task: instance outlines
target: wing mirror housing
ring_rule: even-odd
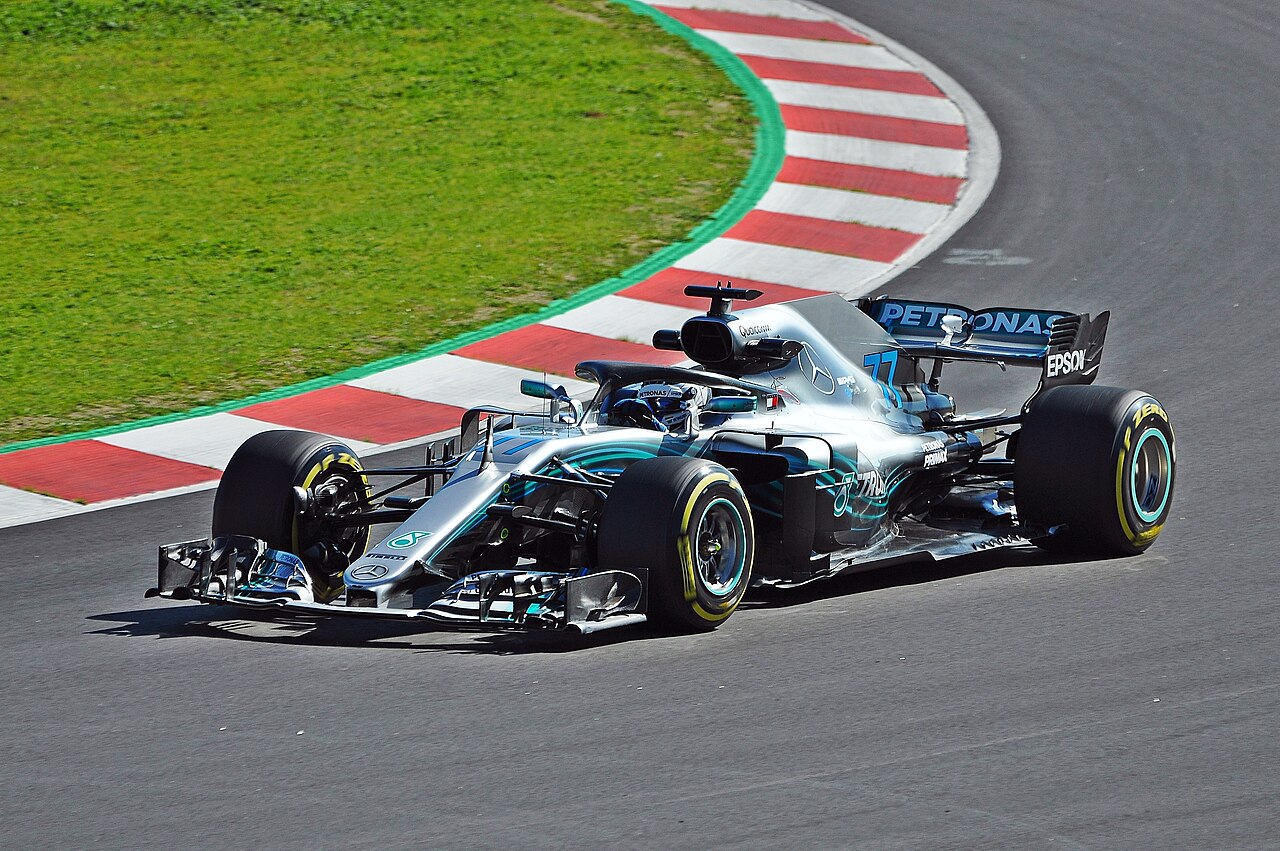
[[[567,401],[569,397],[564,387],[554,387],[548,383],[530,379],[522,379],[520,383],[520,391],[522,395],[543,399]]]
[[[581,420],[585,408],[581,401],[571,398],[564,386],[553,386],[545,382],[529,379],[521,379],[520,390],[523,395],[551,401],[550,417],[553,421],[566,424],[572,424]]]
[[[749,396],[718,396],[709,400],[702,410],[706,412],[725,414],[742,413],[751,413],[757,411],[757,398]]]

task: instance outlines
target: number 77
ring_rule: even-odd
[[[880,384],[885,395],[886,401],[895,407],[901,407],[901,399],[896,389],[892,385],[898,360],[898,350],[888,350],[882,352],[866,355],[863,361],[863,365],[874,379]],[[884,380],[879,377],[880,366],[888,366]]]

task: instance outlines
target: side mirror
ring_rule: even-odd
[[[706,412],[726,414],[739,413],[749,413],[757,411],[757,398],[750,396],[720,396],[710,399],[703,409]]]
[[[564,386],[553,386],[545,382],[523,378],[520,383],[520,390],[523,395],[551,401],[550,410],[551,419],[556,422],[571,424],[581,420],[584,406],[581,402],[570,397]],[[562,406],[567,406],[568,410],[564,410]]]
[[[564,400],[568,398],[567,393],[563,388],[556,388],[545,382],[528,379],[522,379],[520,383],[520,391],[522,395],[543,399]]]

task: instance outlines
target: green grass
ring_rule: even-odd
[[[532,309],[613,275],[687,232],[726,201],[749,165],[755,122],[748,103],[708,59],[620,5],[590,0],[483,0],[6,0],[0,6],[0,443],[77,431],[234,399],[405,352]]]

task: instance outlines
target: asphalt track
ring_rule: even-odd
[[[989,557],[852,578],[799,597],[756,597],[716,634],[697,637],[632,635],[585,642],[407,633],[395,627],[249,622],[235,612],[142,602],[157,542],[205,535],[212,495],[198,494],[0,531],[0,675],[0,846],[207,847],[863,847],[1280,848],[1277,712],[1280,707],[1280,639],[1276,632],[1274,499],[1277,307],[1275,116],[1280,115],[1280,11],[1268,2],[970,0],[962,4],[859,2],[832,4],[918,51],[959,80],[993,117],[1005,152],[1000,180],[983,210],[940,252],[890,285],[891,291],[983,305],[1002,303],[1113,310],[1102,380],[1151,390],[1172,413],[1181,451],[1174,519],[1148,556],[1064,564],[1038,555]],[[992,250],[1030,263],[990,266],[948,263],[949,249]]]

